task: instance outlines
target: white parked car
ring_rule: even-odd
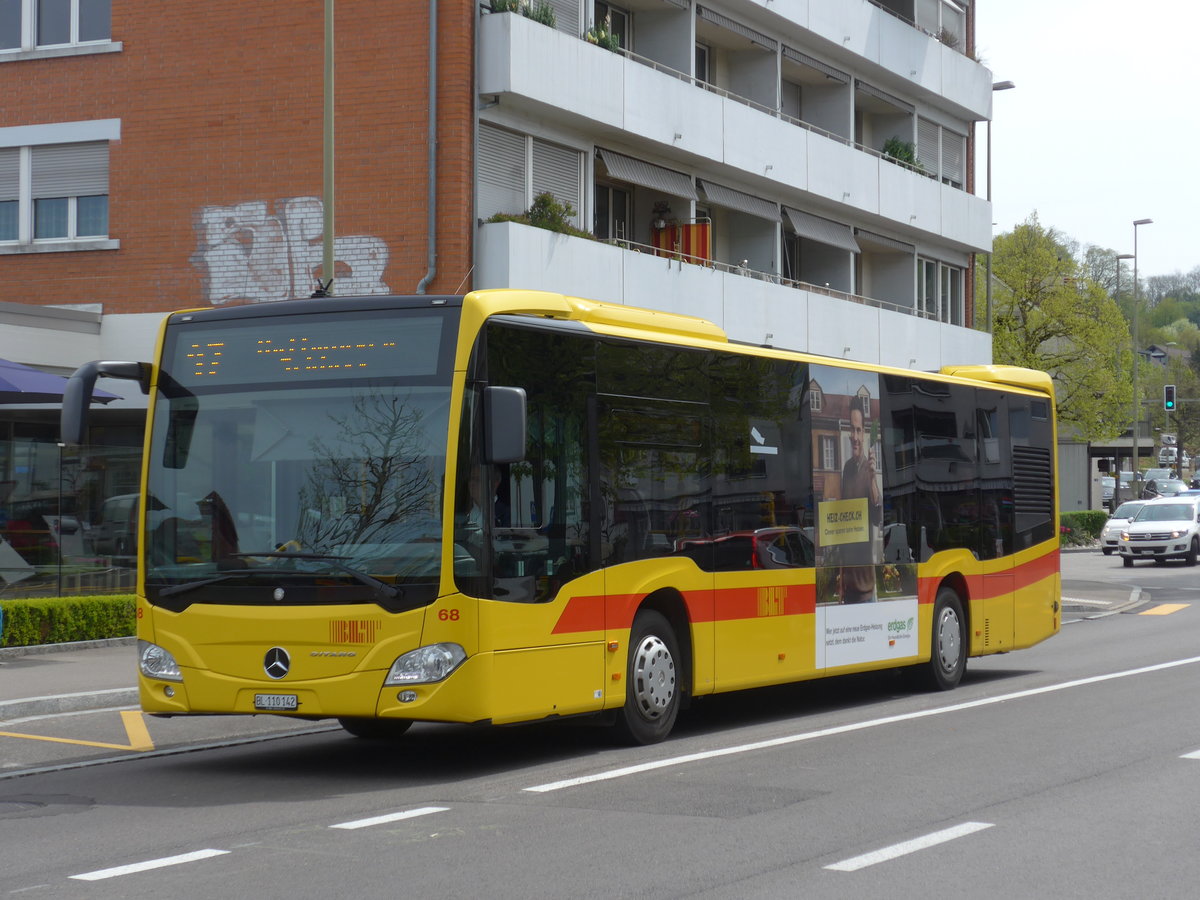
[[[1118,549],[1125,567],[1131,567],[1135,559],[1153,559],[1158,565],[1171,558],[1184,559],[1187,565],[1194,566],[1200,556],[1200,496],[1180,497],[1165,497],[1147,501],[1122,531]]]
[[[1101,549],[1104,555],[1111,555],[1119,546],[1121,532],[1125,529],[1129,522],[1147,501],[1131,500],[1120,504],[1105,524],[1101,532],[1100,539]]]

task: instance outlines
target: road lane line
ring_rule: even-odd
[[[95,881],[132,874],[145,871],[192,862],[227,854],[231,851],[226,850],[206,849],[189,853],[121,866],[70,876],[74,880]]]
[[[336,829],[353,830],[426,815],[448,810],[448,807],[425,807],[332,825],[327,827]]]
[[[887,847],[823,867],[829,870],[850,872],[906,855],[993,827],[992,823],[969,822]]]
[[[524,788],[528,792],[545,793],[699,761],[766,749],[949,713],[958,712],[1122,678],[1151,673],[1186,665],[1200,663],[1200,656],[1044,686],[951,705],[890,716],[735,746],[689,754]]]
[[[1200,750],[1182,755],[1181,758],[1186,759],[1200,759]]]

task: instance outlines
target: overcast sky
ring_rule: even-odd
[[[974,0],[977,11],[976,36],[978,55],[997,81],[1014,81],[1015,89],[994,93],[992,133],[992,194],[996,234],[1007,231],[1036,211],[1043,226],[1053,227],[1079,242],[1133,253],[1134,219],[1151,218],[1154,223],[1138,227],[1138,267],[1141,278],[1200,268],[1200,227],[1200,109],[1190,97],[1198,82],[1200,5],[1186,0],[1143,2],[1107,0]],[[983,163],[987,130],[979,126],[979,195],[986,194]]]

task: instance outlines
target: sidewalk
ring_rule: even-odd
[[[0,723],[32,716],[137,705],[135,639],[131,637],[111,640],[0,649]]]

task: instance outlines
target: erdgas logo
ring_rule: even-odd
[[[911,617],[906,620],[893,620],[888,623],[887,627],[888,633],[901,633],[911,631],[914,625],[914,618]]]

